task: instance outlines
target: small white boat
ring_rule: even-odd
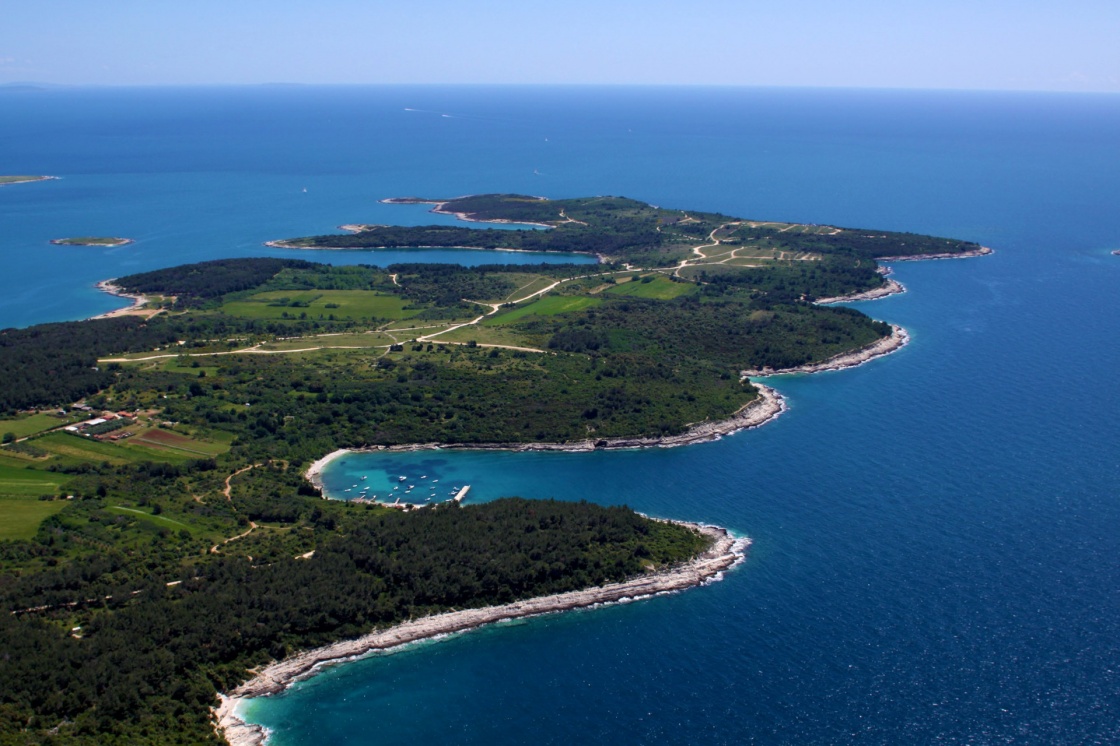
[[[406,481],[407,477],[405,476],[400,476],[398,479],[399,482],[403,482]]]
[[[369,477],[367,476],[363,476],[359,479],[363,481],[367,479]]]

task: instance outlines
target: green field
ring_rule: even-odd
[[[19,469],[23,469],[35,461],[33,458],[24,454],[10,452],[6,449],[0,449],[0,467],[9,467]]]
[[[217,376],[219,369],[217,366],[206,366],[194,361],[187,363],[185,359],[172,358],[162,363],[161,367],[165,372],[181,373],[197,377],[201,372],[210,377]]]
[[[602,299],[583,296],[560,296],[548,295],[534,302],[487,319],[480,323],[489,326],[495,326],[513,323],[527,316],[533,315],[548,316],[574,312],[602,304]]]
[[[132,459],[137,462],[143,461],[160,462],[175,464],[181,464],[194,459],[208,458],[200,453],[191,453],[184,451],[167,449],[142,443],[132,443],[126,447]]]
[[[0,495],[7,497],[37,497],[44,494],[58,494],[61,487],[69,478],[60,474],[10,466],[0,465]]]
[[[525,298],[535,292],[542,290],[555,282],[553,278],[525,273],[509,273],[507,279],[516,285],[516,289],[505,297],[493,299],[495,302],[499,300],[506,301],[514,301]]]
[[[305,313],[310,318],[328,317],[332,315],[337,319],[377,318],[397,320],[411,317],[418,311],[405,309],[407,301],[399,296],[387,295],[368,290],[314,290],[310,291],[272,291],[255,294],[247,299],[227,302],[221,306],[221,311],[234,316],[256,319],[298,318]]]
[[[434,338],[433,343],[465,343],[472,340],[481,345],[497,345],[540,349],[542,344],[547,342],[539,339],[532,339],[501,326],[485,327],[481,325],[466,326]]]
[[[61,511],[68,503],[62,500],[42,501],[36,499],[0,498],[0,541],[7,540],[30,539],[35,535],[41,522],[48,517]]]
[[[152,456],[146,456],[114,444],[100,442],[91,438],[64,433],[52,433],[36,439],[33,445],[69,461],[90,462],[100,462],[105,461],[117,465],[150,460]]]
[[[696,292],[696,285],[689,283],[674,282],[663,276],[657,276],[648,282],[636,280],[616,285],[605,292],[612,295],[620,295],[661,300],[668,300]]]
[[[73,416],[60,416],[44,413],[40,413],[13,419],[6,419],[0,420],[0,434],[13,433],[18,439],[70,423],[87,417],[83,415],[79,417]]]
[[[481,307],[472,308],[473,313],[450,319],[429,320],[417,319],[408,322],[386,327],[384,331],[395,335],[402,340],[433,333],[440,329],[445,328],[471,320],[483,314],[485,310]]]

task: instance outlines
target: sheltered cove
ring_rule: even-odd
[[[522,443],[454,444],[431,443],[339,449],[315,461],[305,473],[306,478],[319,489],[323,489],[322,472],[331,461],[350,453],[407,452],[423,450],[502,450],[522,452],[539,451],[567,452],[656,447],[675,447],[717,440],[740,431],[761,426],[781,415],[787,409],[783,396],[772,387],[755,382],[760,395],[727,419],[695,424],[682,434],[668,436],[626,437],[558,443]],[[910,335],[901,326],[893,325],[891,335],[857,350],[839,355],[818,363],[777,370],[766,369],[741,371],[743,377],[760,377],[785,374],[833,371],[857,366],[891,353],[908,344]]]
[[[305,473],[306,478],[318,488],[323,489],[321,473],[330,462],[349,453],[406,452],[441,449],[450,450],[496,450],[519,451],[589,452],[597,450],[655,447],[674,447],[715,440],[742,430],[758,427],[779,416],[786,408],[783,398],[774,389],[757,383],[760,395],[727,419],[696,424],[680,435],[587,440],[563,443],[509,443],[455,444],[431,443],[384,446],[337,450],[314,462]]]

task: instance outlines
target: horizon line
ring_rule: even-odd
[[[14,88],[47,90],[52,89],[127,89],[188,88],[399,88],[409,87],[448,88],[617,88],[738,89],[893,92],[994,93],[1092,95],[1119,95],[1120,90],[1090,89],[1005,88],[917,87],[853,85],[762,84],[758,83],[622,83],[615,82],[597,83],[577,82],[573,83],[491,82],[320,82],[311,83],[275,81],[263,82],[128,83],[58,83],[39,81],[0,81],[0,90]]]

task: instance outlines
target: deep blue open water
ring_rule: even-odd
[[[896,265],[908,293],[861,306],[868,314],[906,326],[914,341],[901,352],[851,371],[770,380],[790,401],[790,410],[775,423],[710,444],[675,449],[573,455],[443,452],[347,459],[327,472],[340,488],[389,473],[471,487],[474,501],[510,494],[628,504],[649,514],[719,523],[755,539],[748,561],[714,585],[652,600],[495,626],[336,668],[249,708],[251,717],[273,729],[275,745],[438,743],[1104,743],[1120,741],[1120,325],[1120,221],[1120,96],[719,89],[257,88],[0,94],[3,172],[59,174],[63,180],[0,188],[0,244],[8,271],[0,277],[0,327],[87,316],[120,305],[89,287],[103,277],[204,258],[259,255],[264,239],[326,231],[347,222],[427,222],[423,209],[378,205],[383,196],[513,191],[552,196],[622,194],[660,204],[761,218],[918,231],[976,240],[997,250],[991,258]],[[50,237],[119,233],[139,240],[112,250],[50,247]],[[332,252],[329,262],[379,260]]]

